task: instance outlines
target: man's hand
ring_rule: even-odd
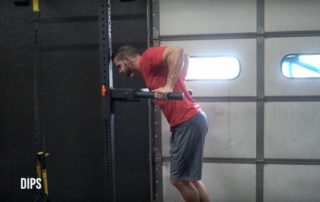
[[[172,88],[168,86],[165,86],[157,89],[155,89],[151,91],[155,93],[155,98],[161,100],[166,100],[167,98],[167,94],[173,92],[173,89]]]

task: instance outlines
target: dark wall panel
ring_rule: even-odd
[[[25,31],[33,25],[27,19],[33,17],[26,7],[16,11],[12,1],[1,1],[0,6],[1,15],[0,20],[0,38],[1,42],[0,49],[0,77],[1,83],[0,90],[1,94],[0,98],[1,102],[0,125],[1,138],[0,145],[0,177],[2,182],[0,186],[0,201],[22,201],[22,199],[31,201],[35,192],[20,190],[20,178],[34,176],[35,170],[35,143],[32,135],[33,127],[32,104],[32,60],[30,51],[28,48],[33,41],[33,35]]]
[[[146,101],[142,101],[139,103],[115,103],[115,110],[116,114],[115,119],[115,126],[116,166],[116,184],[117,200],[122,202],[131,201],[150,201],[150,181],[149,148],[148,123],[147,114],[148,116],[148,110]]]
[[[115,131],[116,161],[116,194],[117,200],[122,202],[133,201],[150,201],[151,191],[150,172],[151,168],[149,162],[150,155],[149,140],[150,140],[149,133],[148,105],[146,99],[139,102],[127,103],[116,103],[114,107],[115,109]],[[146,16],[147,0],[139,0],[127,2],[122,2],[119,0],[114,0],[112,3],[112,44],[113,48],[125,44],[130,44],[136,47],[142,53],[147,47],[147,25]],[[145,84],[143,79],[138,73],[132,78],[127,78],[114,71],[114,88],[145,88]]]
[[[50,180],[52,189],[51,194],[58,200],[71,200],[89,198],[103,200],[104,182],[103,174],[104,170],[104,162],[103,158],[104,152],[103,146],[104,142],[104,137],[103,122],[101,118],[101,105],[99,96],[98,51],[79,50],[73,51],[55,51],[43,53],[43,59],[48,62],[43,67],[41,73],[43,81],[47,85],[43,85],[41,97],[43,107],[42,116],[45,121],[45,132],[47,144],[47,148],[52,154],[49,158],[50,174],[57,180]]]
[[[41,129],[45,137],[46,151],[50,153],[48,160],[49,195],[52,201],[105,201],[104,184],[104,126],[101,109],[98,40],[98,26],[97,7],[99,2],[82,0],[74,2],[58,1],[40,1],[41,11],[41,22],[40,26],[41,46],[39,73],[39,96]],[[15,7],[12,1],[1,1],[0,58],[1,98],[1,120],[0,130],[1,134],[0,149],[0,176],[2,180],[0,187],[0,201],[34,201],[36,190],[20,190],[20,177],[35,177],[36,150],[33,126],[33,56],[34,30],[31,7]]]

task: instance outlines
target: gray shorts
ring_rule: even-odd
[[[172,134],[171,133],[170,143],[171,147],[170,152],[170,180],[193,181],[201,180],[202,170],[203,154],[205,137],[208,130],[208,124],[207,119],[205,114],[202,110],[190,119],[183,123],[171,128]]]

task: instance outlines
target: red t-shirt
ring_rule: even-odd
[[[184,100],[157,100],[156,103],[162,111],[167,120],[171,127],[175,126],[186,121],[192,117],[200,111],[200,107],[190,96],[184,83],[184,79],[181,74],[180,74],[174,87],[173,92],[179,92],[184,93]],[[166,47],[151,47],[144,52],[141,56],[140,65],[140,71],[145,81],[147,87],[152,90],[165,86],[167,81],[168,69],[167,65],[163,63],[162,59],[163,53]]]

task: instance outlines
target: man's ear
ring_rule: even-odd
[[[125,61],[127,61],[127,63],[132,64],[133,62],[133,58],[127,55],[125,55],[124,58]]]
[[[123,59],[128,60],[130,60],[130,58],[127,54],[125,55],[124,55]]]

